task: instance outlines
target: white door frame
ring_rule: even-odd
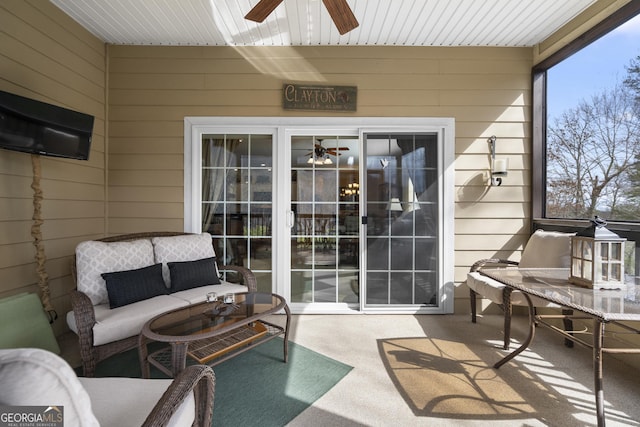
[[[204,133],[256,133],[273,135],[274,146],[273,167],[274,187],[280,189],[274,196],[273,204],[274,208],[272,230],[274,242],[273,253],[273,292],[286,296],[290,293],[290,239],[279,238],[284,234],[289,235],[290,219],[290,184],[286,178],[292,161],[289,147],[282,146],[289,136],[298,132],[336,133],[344,132],[350,135],[358,135],[360,139],[360,150],[363,154],[363,132],[412,132],[437,131],[442,134],[442,149],[438,164],[442,173],[442,216],[443,220],[440,253],[440,299],[438,307],[415,308],[410,310],[390,308],[379,312],[388,314],[395,313],[453,313],[454,281],[454,170],[455,122],[453,118],[385,117],[184,117],[184,232],[201,232],[201,152],[201,138]],[[292,305],[292,313],[355,313],[359,312],[330,304],[324,305]],[[367,265],[362,262],[365,254],[361,249],[361,266]],[[360,183],[364,181],[360,167]],[[364,307],[361,300],[360,311]]]

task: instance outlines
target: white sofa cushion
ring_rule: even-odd
[[[94,305],[108,303],[108,295],[105,281],[100,274],[136,269],[153,265],[155,263],[152,243],[147,238],[134,241],[120,242],[109,242],[89,241],[81,242],[76,248],[77,289],[87,295]]]
[[[164,237],[156,237],[152,238],[153,249],[155,256],[155,262],[163,264],[163,276],[168,286],[170,286],[170,275],[167,263],[174,262],[192,261],[206,258],[215,257],[215,252],[213,248],[211,235],[207,233],[193,234]]]
[[[172,381],[167,379],[108,378],[82,378],[78,378],[90,397],[94,414],[99,421],[101,427],[141,426]],[[182,403],[170,419],[166,426],[191,426],[195,417],[195,400],[192,392]]]
[[[209,292],[216,292],[219,298],[226,293],[235,293],[248,292],[248,288],[243,285],[223,281],[217,285],[208,285],[181,291],[171,294],[172,297],[179,298],[190,304],[200,303],[206,300],[206,294]]]
[[[46,407],[54,405],[63,406],[64,425],[69,427],[82,426],[100,426],[92,411],[92,401],[72,369],[62,358],[46,350],[30,348],[17,349],[0,350],[0,405],[17,406],[42,406]]]
[[[207,292],[215,292],[220,296],[228,292],[232,293],[249,292],[246,286],[223,281],[218,285],[210,285],[178,292],[168,295],[159,296],[110,310],[109,304],[102,304],[94,306],[96,322],[93,328],[94,340],[94,345],[100,345],[138,335],[147,321],[160,314],[170,310],[205,301]],[[67,313],[67,323],[70,329],[77,334],[78,330],[73,310]]]
[[[108,343],[138,335],[141,331],[145,323],[153,317],[167,311],[190,304],[184,299],[175,297],[171,295],[162,295],[156,297],[113,309],[109,309],[109,304],[102,304],[94,306],[96,322],[93,328],[94,342],[95,346]],[[77,327],[73,311],[67,313],[67,322],[71,330],[77,333]]]

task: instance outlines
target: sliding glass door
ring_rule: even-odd
[[[311,135],[294,135],[290,137],[291,153],[291,215],[293,219],[290,231],[291,258],[290,265],[291,303],[313,304],[344,304],[357,308],[359,288],[359,179],[359,139],[352,137],[330,134],[315,134]]]
[[[440,300],[439,272],[440,258],[440,224],[441,206],[439,194],[440,173],[438,167],[438,132],[404,133],[400,132],[376,133],[364,134],[366,181],[366,260],[365,267],[366,275],[364,308],[437,307]]]
[[[219,263],[243,265],[256,273],[259,291],[277,293],[285,297],[294,313],[344,313],[361,311],[387,313],[444,313],[453,311],[453,121],[449,119],[317,118],[186,118],[185,169],[185,231],[207,231],[213,236]]]

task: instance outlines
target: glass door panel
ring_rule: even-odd
[[[358,140],[334,135],[291,136],[291,208],[294,218],[291,234],[291,302],[312,304],[327,303],[358,304],[359,238],[359,183]]]
[[[438,306],[439,225],[438,170],[438,133],[395,133],[390,134],[365,134],[366,166],[366,198],[365,202],[367,221],[365,241],[367,246],[366,271],[365,308],[378,308],[388,306]]]
[[[273,267],[272,260],[273,246],[272,225],[273,195],[272,152],[272,135],[242,134],[204,134],[202,140],[202,231],[210,233],[213,237],[216,256],[220,265],[237,265],[249,268],[255,273],[260,291],[271,292]]]

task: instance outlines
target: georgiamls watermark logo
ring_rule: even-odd
[[[63,427],[64,421],[63,406],[0,406],[0,427]]]

